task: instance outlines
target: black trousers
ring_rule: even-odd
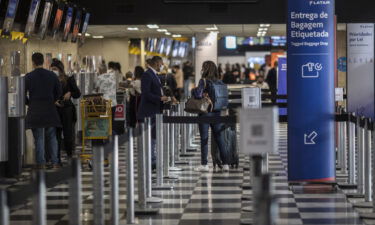
[[[62,124],[62,128],[58,128],[57,130],[58,150],[58,157],[61,162],[61,153],[62,145],[65,150],[67,154],[68,157],[72,157],[73,154],[75,150],[75,129],[76,117],[75,113],[76,113],[74,106],[64,106],[66,107],[58,108],[58,110]]]

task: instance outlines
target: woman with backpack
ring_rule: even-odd
[[[213,117],[220,116],[221,110],[227,107],[228,101],[228,97],[227,88],[225,84],[220,80],[220,76],[217,67],[215,63],[211,61],[205,61],[202,66],[201,75],[202,73],[202,78],[199,82],[198,87],[192,90],[192,96],[196,99],[208,98],[212,103],[207,113],[199,114],[199,117]],[[222,163],[223,167],[222,168],[224,172],[230,171],[227,160],[227,154],[224,143],[224,138],[222,130],[224,125],[220,123],[215,123],[213,124],[199,124],[199,129],[201,141],[201,166],[195,169],[196,171],[205,172],[209,172],[208,161],[208,152],[209,126],[213,130],[213,138],[214,138],[219,150]]]

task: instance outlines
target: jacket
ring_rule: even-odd
[[[26,118],[26,129],[38,128],[57,127],[61,127],[61,123],[56,107],[55,103],[59,98],[62,94],[62,89],[59,81],[56,75],[52,72],[42,68],[38,68],[33,71],[25,75],[25,86],[26,96],[28,96],[26,100],[27,105],[29,106]]]
[[[141,84],[141,100],[138,112],[137,114],[138,120],[142,120],[147,117],[153,117],[157,114],[161,113],[161,108],[162,110],[163,105],[161,101],[162,93],[162,85],[160,80],[158,76],[150,69],[149,69],[142,75]]]

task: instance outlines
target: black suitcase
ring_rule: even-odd
[[[237,144],[237,135],[235,126],[230,126],[224,125],[223,128],[224,143],[227,154],[229,166],[232,168],[236,168],[237,169],[239,165],[239,160]],[[215,140],[214,139],[213,134],[211,134],[211,154],[214,168],[215,170],[217,165],[221,170],[222,166],[222,161],[220,157],[220,153]]]

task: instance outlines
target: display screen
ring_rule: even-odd
[[[173,41],[172,39],[167,39],[165,50],[165,55],[169,56],[171,52]]]
[[[67,41],[68,39],[69,34],[70,32],[73,16],[73,8],[71,7],[69,7],[67,11],[67,13],[65,23],[63,35],[62,41]]]
[[[53,2],[51,1],[46,1],[45,4],[42,19],[39,29],[39,36],[41,40],[45,39],[46,31],[47,33],[48,26],[50,19],[52,11],[53,6]]]
[[[229,36],[225,37],[225,43],[226,49],[236,49],[237,47],[236,37],[234,36]]]
[[[37,17],[40,4],[40,0],[32,0],[30,7],[29,14],[28,13],[28,18],[25,30],[25,35],[28,36],[29,36],[34,32],[36,19]]]
[[[178,56],[180,43],[179,41],[174,41],[173,45],[172,56],[172,57],[176,57]]]
[[[85,15],[84,22],[82,28],[81,34],[82,34],[81,38],[84,39],[85,37],[85,35],[87,31],[89,21],[90,17],[90,13],[86,13]]]
[[[2,35],[10,35],[11,29],[12,29],[18,6],[18,0],[9,0],[8,6],[5,19],[4,21]]]
[[[63,13],[64,11],[65,5],[64,3],[60,3],[58,7],[56,12],[54,21],[52,29],[52,35],[55,39],[58,33],[61,23],[63,17]]]
[[[286,46],[287,41],[285,36],[273,36],[271,37],[272,45],[273,46]]]
[[[165,3],[255,3],[259,1],[260,0],[164,0]]]
[[[77,40],[79,31],[81,22],[81,19],[82,11],[77,11],[73,27],[72,39],[71,40],[74,44]]]

